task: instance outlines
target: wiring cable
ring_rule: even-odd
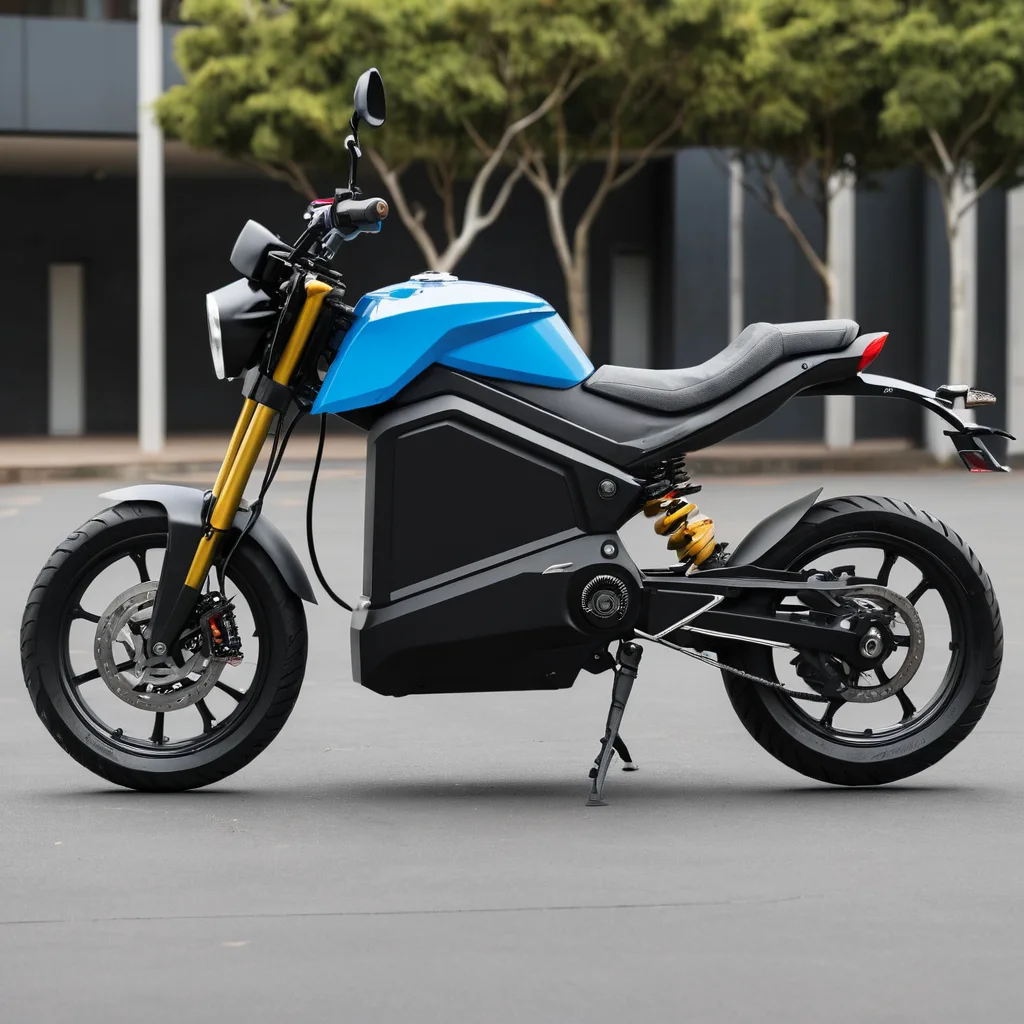
[[[321,568],[315,549],[313,525],[313,512],[315,493],[324,450],[326,434],[326,415],[321,415],[319,440],[311,477],[307,501],[306,518],[307,544],[311,562],[316,576],[321,585],[333,601],[351,613],[354,608],[339,596],[328,583]]]

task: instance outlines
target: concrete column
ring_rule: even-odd
[[[85,417],[84,358],[84,310],[83,267],[79,264],[51,264],[49,268],[48,408],[48,430],[51,435],[81,435],[84,431]]]
[[[831,308],[826,312],[829,317],[855,319],[856,213],[856,183],[853,175],[845,173],[835,176],[830,184],[832,198],[829,205],[828,215],[829,223],[827,260],[834,276],[835,286]],[[828,448],[848,448],[855,441],[855,409],[853,396],[832,396],[825,398],[825,440]]]
[[[1008,442],[1009,452],[1024,452],[1024,186],[1011,190],[1007,195],[1007,367],[1008,385],[1006,399],[1008,403],[1006,427],[1018,440]]]
[[[730,162],[729,221],[729,330],[728,344],[736,339],[745,327],[744,292],[744,174],[742,159],[734,158]]]
[[[165,443],[165,280],[163,135],[153,115],[153,104],[163,91],[163,38],[159,0],[138,0],[138,126],[139,328],[138,431],[140,448],[145,452],[159,452]]]

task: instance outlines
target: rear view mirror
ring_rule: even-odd
[[[386,112],[386,101],[382,77],[376,68],[371,68],[361,74],[354,89],[354,107],[359,119],[371,127],[379,127],[385,122]]]

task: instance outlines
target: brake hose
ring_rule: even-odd
[[[316,576],[321,585],[333,601],[351,613],[354,609],[336,593],[327,581],[319,563],[315,549],[313,527],[313,510],[316,487],[324,450],[326,434],[326,413],[320,419],[319,440],[308,493],[306,515],[307,544],[311,562]]]

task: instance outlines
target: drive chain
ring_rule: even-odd
[[[828,703],[833,699],[819,694],[793,690],[774,680],[770,680],[727,665],[716,659],[700,653],[672,645],[674,649],[694,659],[719,669],[777,691],[794,699],[812,702]]]

